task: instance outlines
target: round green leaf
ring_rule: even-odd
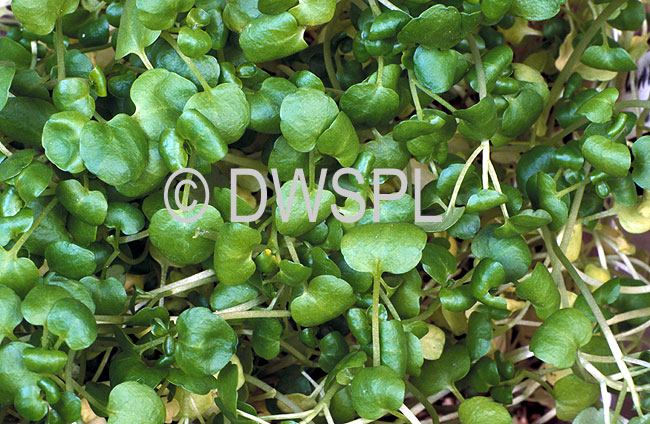
[[[21,311],[21,301],[14,291],[8,287],[4,286],[0,286],[0,336],[7,336],[13,334],[13,330],[21,323],[23,317]]]
[[[45,248],[45,257],[51,270],[59,273],[70,278],[77,279],[87,276],[93,273],[96,269],[95,254],[91,251],[69,242],[65,241],[59,241]]]
[[[355,270],[360,272],[379,273],[388,272],[396,274],[401,274],[407,272],[416,266],[420,261],[426,241],[426,233],[421,229],[413,224],[401,223],[374,223],[354,228],[344,235],[341,244],[341,251],[347,263]]]
[[[299,88],[297,91],[285,97],[280,107],[281,131],[286,141],[292,148],[300,152],[309,152],[314,148],[319,137],[333,123],[339,112],[338,108],[334,100],[321,91],[311,88]]]
[[[476,396],[462,402],[458,410],[459,419],[462,424],[512,424],[512,418],[505,407],[489,398]]]
[[[88,122],[82,129],[80,139],[80,148],[81,156],[87,169],[109,185],[118,185],[135,180],[141,175],[145,167],[147,155],[147,142],[146,135],[135,120],[126,114],[119,114],[105,124],[95,121]]]
[[[489,224],[482,228],[472,242],[471,247],[472,252],[478,259],[490,258],[500,262],[504,269],[506,274],[506,279],[510,281],[518,279],[526,274],[532,262],[532,257],[529,247],[521,236],[517,236],[505,238],[498,238],[494,236],[494,232],[497,227],[497,224]]]
[[[362,418],[370,420],[377,420],[387,412],[399,409],[404,400],[405,390],[405,386],[403,381],[396,372],[384,365],[375,367],[362,369],[356,374],[349,387],[350,395],[353,407]]]
[[[627,175],[631,166],[631,155],[628,147],[622,143],[618,143],[603,136],[599,135],[592,135],[586,139],[582,146],[582,151],[584,156],[596,169],[615,177],[623,177]]]
[[[302,294],[293,300],[290,305],[290,309],[292,317],[298,324],[306,327],[320,325],[334,318],[343,313],[354,304],[355,299],[353,293],[352,287],[345,281],[332,275],[320,275],[311,280],[309,284]]]
[[[166,257],[175,263],[186,265],[202,262],[212,254],[214,249],[214,241],[204,237],[195,237],[196,233],[201,230],[217,231],[223,222],[220,213],[213,207],[208,205],[203,215],[196,220],[188,223],[180,222],[170,215],[167,209],[161,209],[153,215],[149,228],[149,236],[152,244]],[[187,212],[176,210],[175,214],[185,218],[191,218],[197,212],[193,211]],[[200,210],[202,205],[198,204],[195,208]]]
[[[43,128],[42,142],[47,158],[60,169],[74,174],[82,172],[85,168],[84,164],[79,151],[79,146],[82,129],[88,120],[84,115],[74,111],[60,112],[52,115]]]
[[[571,308],[567,309],[560,309],[547,318],[535,332],[531,340],[530,349],[537,358],[558,368],[568,368],[572,366],[575,361],[575,356],[578,349],[586,344],[590,341],[592,334],[592,322],[579,310]]]
[[[88,224],[97,226],[103,223],[107,213],[108,207],[106,199],[103,193],[97,190],[93,191],[89,190],[76,180],[72,179],[60,182],[56,189],[57,197],[61,203],[70,213]]]
[[[137,382],[130,381],[119,384],[112,389],[109,396],[108,406],[109,418],[108,423],[113,424],[163,424],[165,420],[165,408],[161,399],[152,388]]]
[[[178,341],[175,356],[179,367],[188,374],[200,376],[205,375],[212,375],[216,373],[229,363],[230,359],[235,352],[237,344],[237,336],[230,326],[220,317],[214,314],[208,309],[201,307],[196,307],[184,311],[177,319]]]
[[[255,272],[256,266],[251,257],[253,248],[261,243],[261,235],[254,229],[238,223],[226,223],[219,228],[219,234],[215,243],[214,258],[214,268],[218,278],[222,283],[230,285],[236,285],[244,283]]]
[[[46,326],[50,332],[64,340],[70,349],[79,350],[85,349],[92,345],[97,337],[97,325],[94,317],[90,310],[81,302],[72,298],[62,298],[55,303],[47,317]]]

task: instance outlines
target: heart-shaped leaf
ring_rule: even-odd
[[[196,86],[191,82],[175,73],[162,69],[153,69],[143,73],[134,81],[130,91],[131,98],[137,109],[133,116],[150,139],[157,140],[164,129],[174,127],[178,118],[181,114],[186,103],[196,92]]]
[[[87,276],[93,273],[96,269],[95,254],[91,251],[69,242],[63,241],[59,241],[50,245],[45,251],[45,256],[51,270],[57,272],[70,278],[77,279]]]
[[[594,135],[587,138],[582,146],[582,151],[585,157],[596,169],[615,177],[623,177],[627,175],[631,166],[631,156],[629,148],[622,143],[618,143],[600,135]]]
[[[70,179],[60,182],[56,189],[56,193],[57,197],[63,206],[72,214],[88,224],[97,226],[103,223],[107,213],[108,205],[105,197],[102,192],[89,190],[76,180]]]
[[[177,319],[178,341],[175,355],[177,363],[183,371],[190,375],[202,376],[215,374],[227,365],[235,351],[237,344],[237,336],[224,319],[215,314],[211,313],[209,309],[201,307],[196,307],[184,311]]]
[[[507,409],[502,405],[487,397],[475,396],[462,402],[458,410],[459,419],[462,424],[510,424],[512,419]]]
[[[21,322],[23,317],[21,311],[21,301],[14,291],[8,287],[4,286],[0,286],[0,336],[4,337],[13,336],[13,331]]]
[[[543,320],[547,318],[560,307],[560,295],[556,285],[551,276],[547,268],[541,263],[537,263],[531,275],[527,278],[517,284],[516,293],[520,298],[531,302],[539,318]]]
[[[439,359],[432,361],[425,361],[422,367],[420,376],[411,378],[411,382],[426,396],[431,396],[443,390],[452,388],[455,382],[466,376],[470,369],[470,358],[467,348],[460,343],[455,345],[447,345],[444,349]]]
[[[126,114],[119,114],[106,123],[91,121],[84,125],[80,137],[80,148],[81,156],[87,169],[103,181],[112,185],[120,185],[137,179],[144,171],[147,155],[147,142],[146,135],[135,120]]]
[[[153,389],[138,382],[133,381],[129,381],[117,385],[110,392],[107,409],[110,417],[109,424],[162,424],[165,420],[165,408],[162,400]]]
[[[251,257],[253,248],[261,243],[261,238],[259,233],[255,230],[242,224],[236,223],[224,223],[219,230],[219,234],[215,243],[214,258],[214,267],[218,278],[222,283],[230,285],[238,285],[244,283],[255,272],[256,266]]]
[[[559,419],[566,421],[572,420],[583,410],[594,404],[598,399],[600,395],[600,391],[597,384],[590,383],[585,381],[576,374],[570,374],[563,377],[556,382],[553,388],[553,396],[556,402],[557,415]]]
[[[311,88],[300,88],[295,92],[286,96],[283,101],[280,109],[281,129],[283,135],[288,144],[298,152],[309,152],[314,148],[320,135],[331,126],[339,112],[336,102],[321,91]]]
[[[510,281],[515,280],[525,275],[532,262],[532,257],[529,248],[521,236],[517,236],[505,238],[498,238],[494,236],[494,232],[497,227],[497,224],[489,224],[481,229],[476,237],[472,242],[471,249],[473,254],[479,259],[486,258],[490,258],[500,262],[504,269],[506,276],[506,280]]]
[[[166,209],[161,209],[153,215],[149,228],[149,234],[151,242],[165,257],[178,264],[193,264],[201,262],[209,257],[214,252],[214,241],[204,237],[195,237],[200,230],[217,231],[223,222],[220,213],[213,207],[208,204],[203,215],[195,221],[185,223],[177,221]],[[184,218],[191,218],[197,212],[193,211],[187,212],[176,210],[176,214]],[[195,207],[200,210],[203,206],[199,204]]]
[[[57,113],[51,116],[49,120],[45,123],[43,130],[42,142],[47,158],[60,169],[72,173],[81,173],[85,168],[79,149],[81,132],[88,119],[78,112],[71,111]]]
[[[72,298],[62,298],[54,304],[47,317],[46,326],[50,332],[64,340],[70,349],[77,350],[85,349],[91,345],[97,337],[97,326],[93,314],[84,304],[77,300]]]
[[[578,349],[586,344],[590,341],[592,334],[592,323],[581,311],[571,308],[558,310],[548,317],[535,332],[530,344],[530,348],[537,358],[558,368],[568,368],[572,366],[575,361],[575,356]]]
[[[401,274],[407,272],[416,266],[420,261],[426,241],[426,233],[418,227],[412,224],[400,223],[374,223],[354,228],[344,235],[341,244],[341,251],[347,263],[355,270],[361,272],[378,273],[389,272],[395,274]]]
[[[332,319],[343,313],[354,304],[354,297],[352,288],[346,281],[331,275],[321,275],[312,279],[303,293],[291,302],[290,307],[292,317],[298,324],[306,327],[319,325]]]
[[[403,381],[396,372],[385,366],[381,365],[375,367],[362,369],[356,374],[349,387],[352,404],[357,413],[363,418],[369,420],[376,420],[382,416],[387,412],[399,409],[404,399],[405,390],[405,386]]]

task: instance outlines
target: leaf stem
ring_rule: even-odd
[[[65,46],[63,36],[63,29],[62,18],[58,17],[56,22],[55,45],[56,50],[57,66],[57,78],[59,82],[66,78],[65,63]]]
[[[448,209],[455,206],[455,202],[460,190],[463,180],[471,165],[481,152],[484,147],[481,143],[470,156],[466,162],[460,173],[453,190],[452,195],[448,207]]]
[[[439,424],[439,420],[437,412],[433,406],[428,400],[426,396],[410,382],[405,380],[405,384],[408,391],[412,393],[417,400],[421,403],[429,415],[432,420],[432,424]]]
[[[55,196],[43,210],[39,216],[35,219],[32,225],[27,232],[23,233],[23,234],[14,245],[8,253],[15,257],[22,246],[41,223],[43,220],[54,207],[58,201],[58,200]]]
[[[416,80],[416,84],[418,88],[431,97],[443,106],[453,113],[458,109],[454,107],[440,96],[439,95],[434,93],[428,89],[424,87],[418,82]]]
[[[417,119],[420,121],[424,120],[422,108],[419,97],[417,93],[416,81],[413,70],[408,70],[408,78],[409,86],[413,102],[416,112]]]
[[[482,62],[481,56],[476,43],[474,37],[470,34],[467,39],[470,49],[475,65],[477,75],[479,98],[482,99],[487,96],[486,80],[485,73]]]
[[[372,334],[373,356],[373,366],[378,366],[381,364],[380,349],[379,320],[379,310],[380,284],[381,278],[379,270],[378,268],[373,274],[372,310]]]
[[[584,297],[594,316],[609,346],[611,352],[619,369],[630,389],[635,408],[640,416],[644,416],[641,407],[641,402],[633,380],[628,368],[623,359],[623,354],[620,347],[599,306],[591,292],[574,267],[557,244],[548,228],[544,227],[542,231],[546,238],[548,238],[553,252],[560,261]]]
[[[179,48],[176,41],[170,34],[166,32],[162,32],[161,37],[170,44],[170,45],[176,52],[182,60],[186,63],[190,70],[195,76],[198,80],[203,88],[207,93],[212,93],[210,86],[198,69],[192,59],[183,54]]]

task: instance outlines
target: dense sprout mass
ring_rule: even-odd
[[[645,3],[636,0],[123,0],[15,0],[1,9],[0,34],[0,421],[109,424],[214,423],[419,423],[506,424],[513,422],[650,423],[650,353],[644,333],[650,321],[650,265],[640,235],[650,231],[650,141],[648,130],[647,70],[648,28]],[[174,185],[183,178],[199,182],[199,173],[208,187],[182,185],[174,198]]]

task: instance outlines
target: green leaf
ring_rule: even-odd
[[[549,19],[557,15],[560,9],[561,5],[566,2],[563,0],[544,0],[540,1],[528,0],[514,0],[510,9],[510,13],[531,21],[539,21]]]
[[[218,278],[223,284],[232,285],[238,285],[243,283],[255,273],[256,266],[251,257],[253,249],[261,243],[261,236],[256,230],[239,223],[225,223],[219,229],[219,234],[215,243],[214,256],[214,268]]]
[[[556,402],[557,417],[562,420],[566,421],[571,420],[577,416],[579,412],[592,405],[600,398],[600,391],[597,384],[589,383],[585,381],[575,374],[570,374],[563,377],[556,382],[553,388],[553,396]]]
[[[53,91],[53,103],[59,111],[74,111],[80,113],[88,119],[92,118],[95,111],[95,101],[91,95],[89,83],[86,79],[78,78],[67,78],[58,82]]]
[[[165,408],[161,399],[153,389],[138,382],[124,382],[114,387],[110,392],[108,406],[109,417],[108,424],[163,424],[165,420]]]
[[[474,361],[486,355],[490,349],[490,345],[493,335],[492,326],[488,314],[484,312],[475,311],[469,316],[467,335],[467,346],[471,360]]]
[[[578,349],[586,344],[590,341],[592,334],[592,325],[590,320],[580,311],[576,309],[570,308],[568,309],[560,309],[547,318],[535,332],[530,343],[530,350],[534,353],[537,358],[558,368],[568,368],[572,366],[575,361],[575,356]]]
[[[328,22],[332,19],[336,5],[336,0],[300,0],[297,5],[288,10],[296,19],[299,25],[310,26],[320,25]]]
[[[413,58],[415,75],[419,83],[426,88],[430,89],[434,93],[443,93],[449,90],[457,80],[457,68],[460,67],[467,69],[467,63],[465,59],[461,54],[454,50],[449,49],[427,48],[423,46],[419,46],[415,51]]]
[[[632,152],[634,155],[634,160],[632,164],[633,168],[632,173],[632,178],[637,185],[647,190],[650,189],[650,136],[643,136],[636,140],[632,146]]]
[[[297,91],[285,97],[280,108],[281,130],[286,141],[292,148],[300,152],[309,152],[316,146],[318,138],[331,126],[338,115],[339,111],[335,101],[321,91],[311,88],[299,88]]]
[[[381,365],[376,367],[362,369],[355,376],[349,387],[350,395],[353,407],[362,418],[370,420],[377,420],[387,412],[397,410],[403,403],[405,392],[405,387],[404,383],[397,373],[386,366]]]
[[[138,179],[144,170],[147,156],[147,142],[146,135],[135,120],[126,114],[119,114],[106,123],[91,121],[84,125],[80,137],[80,148],[81,156],[87,169],[109,185],[119,185]]]
[[[96,305],[96,314],[101,315],[119,315],[125,308],[127,300],[127,295],[123,284],[115,278],[111,277],[104,280],[91,276],[80,279],[80,282],[86,286],[90,290],[93,300]]]
[[[115,51],[115,58],[118,59],[124,57],[130,53],[133,53],[141,57],[146,57],[144,49],[155,42],[160,34],[160,31],[148,29],[137,17],[137,8],[136,4],[137,0],[126,0],[124,4],[123,11],[121,16]]]
[[[208,375],[213,375],[227,365],[235,351],[237,344],[237,336],[224,319],[210,312],[210,310],[202,307],[196,307],[184,311],[177,319],[178,341],[175,356],[179,367],[188,374],[197,376]]]
[[[613,107],[619,97],[619,93],[617,89],[613,87],[609,87],[590,98],[578,108],[577,113],[586,116],[589,121],[597,123],[606,123],[610,121],[613,111]]]
[[[628,147],[624,144],[616,142],[600,135],[592,135],[586,139],[582,146],[582,151],[586,159],[598,170],[615,177],[623,177],[627,175],[631,166],[631,155]]]
[[[57,112],[56,108],[49,102],[39,98],[21,97],[9,97],[5,106],[0,112],[0,133],[13,140],[34,146],[40,146],[43,127],[50,116]]]
[[[557,193],[555,180],[549,175],[539,171],[538,173],[529,178],[526,185],[526,189],[530,198],[532,207],[544,210],[551,216],[552,220],[549,228],[554,231],[559,229],[566,223],[568,216],[568,207],[566,203],[560,199]]]
[[[0,61],[0,110],[3,109],[7,101],[10,87],[11,87],[15,72],[16,67],[14,63],[10,62]]]
[[[94,342],[97,337],[97,326],[93,314],[84,304],[77,300],[72,298],[62,298],[54,304],[47,317],[46,326],[51,333],[65,341],[69,348],[75,350],[80,350],[88,348]]]
[[[285,211],[289,209],[288,219],[283,219],[279,203],[275,209],[275,224],[280,234],[294,237],[298,237],[313,229],[319,223],[325,220],[331,213],[331,208],[335,201],[334,195],[329,190],[322,190],[321,193],[320,203],[316,209],[315,205],[318,189],[314,188],[308,191],[309,199],[305,199],[303,190],[294,179],[283,184],[280,191],[283,201],[282,206]],[[295,189],[295,194],[290,209],[288,204],[290,194],[292,189]],[[307,208],[316,212],[315,219],[311,218]]]
[[[534,88],[526,87],[515,96],[511,98],[507,97],[508,106],[504,112],[501,123],[501,133],[507,137],[515,137],[530,129],[540,115],[544,107],[544,100]]]
[[[200,263],[209,257],[214,252],[214,241],[204,237],[195,237],[197,231],[217,231],[223,222],[220,213],[213,207],[208,205],[203,215],[196,220],[186,223],[178,221],[172,216],[166,208],[158,211],[153,215],[149,228],[149,236],[152,244],[167,258],[173,262],[184,265]],[[186,212],[178,210],[174,213],[183,218],[191,218],[197,212],[193,211]],[[195,209],[200,210],[204,205],[198,204]]]
[[[452,388],[455,382],[466,376],[470,369],[470,358],[467,348],[460,343],[455,345],[447,345],[444,349],[439,359],[432,361],[425,361],[422,367],[420,376],[412,377],[410,381],[426,396],[431,396],[443,390]]]
[[[416,18],[407,23],[398,35],[398,41],[405,44],[416,43],[432,48],[450,48],[454,46],[473,30],[478,23],[474,16],[460,13],[455,7],[438,4],[427,9]]]
[[[55,303],[60,299],[71,296],[69,292],[63,288],[58,286],[41,284],[34,287],[25,297],[21,307],[21,311],[26,321],[34,325],[44,325],[47,319],[47,316]]]
[[[306,327],[320,325],[334,318],[343,313],[354,304],[354,298],[352,288],[346,281],[331,275],[321,275],[312,279],[307,287],[302,294],[293,300],[290,305],[290,309],[292,317],[298,324]]]
[[[517,284],[516,293],[521,299],[530,301],[540,319],[544,320],[549,317],[552,313],[559,309],[561,301],[559,291],[548,270],[542,263],[537,263],[531,275],[527,278]]]
[[[502,204],[506,203],[508,199],[506,195],[490,189],[484,189],[469,197],[465,211],[468,213],[478,212],[491,209]]]
[[[95,254],[91,251],[69,242],[65,241],[59,241],[47,247],[45,251],[45,257],[51,270],[73,279],[79,279],[93,273],[96,267],[95,258]]]
[[[335,157],[343,167],[348,167],[354,164],[360,149],[359,140],[355,128],[347,115],[343,112],[339,112],[337,116],[329,127],[318,137],[316,145],[319,152]]]
[[[164,129],[174,127],[186,103],[197,91],[193,83],[175,73],[162,69],[153,69],[140,74],[131,87],[130,94],[132,100],[136,107],[133,117],[139,124],[149,139],[158,140]]]
[[[283,331],[283,327],[280,321],[274,318],[268,318],[266,319],[256,319],[254,322],[253,335],[251,343],[255,354],[267,360],[270,360],[278,356],[280,352],[280,339]]]
[[[458,410],[459,419],[462,424],[509,424],[513,421],[506,408],[502,405],[489,398],[479,396],[475,396],[462,402]]]
[[[40,35],[44,35],[52,32],[57,19],[73,12],[77,9],[78,5],[77,0],[14,0],[11,5],[13,12],[20,22],[30,31]]]
[[[60,182],[56,189],[57,197],[63,206],[72,214],[88,224],[97,226],[103,223],[107,213],[108,205],[105,197],[100,190],[92,191],[84,187],[77,180],[71,179]]]
[[[5,246],[12,240],[16,239],[20,235],[26,232],[33,225],[33,210],[28,208],[24,208],[12,216],[0,217],[0,245]]]
[[[582,63],[596,69],[607,70],[617,72],[624,72],[635,71],[638,67],[627,51],[620,47],[611,48],[611,47],[604,45],[600,46],[590,46],[585,50],[580,59]]]
[[[32,385],[36,385],[39,375],[28,370],[25,365],[23,359],[23,352],[28,348],[33,347],[27,343],[17,342],[13,342],[0,347],[0,403],[5,404],[12,403],[15,395],[21,388]]]
[[[244,55],[249,61],[256,62],[266,62],[282,58],[291,55],[307,48],[308,44],[303,40],[304,27],[299,27],[295,17],[291,13],[286,12],[275,15],[262,15],[252,20],[250,24],[243,29],[240,36],[239,42]]]
[[[552,221],[551,215],[543,209],[533,210],[527,209],[509,218],[499,227],[495,230],[494,235],[499,238],[505,238],[527,233],[548,224]]]
[[[8,287],[4,286],[0,286],[0,336],[7,337],[5,336],[13,335],[14,328],[22,322],[21,301],[14,291]]]
[[[389,120],[399,111],[399,96],[393,89],[369,82],[363,82],[354,85],[347,89],[340,100],[341,109],[349,116],[354,124],[372,127]]]
[[[195,109],[208,119],[216,128],[226,142],[230,144],[240,139],[244,133],[250,122],[250,107],[243,92],[237,85],[230,83],[225,83],[212,88],[211,92],[200,92],[192,96],[187,102],[184,110]]]
[[[493,97],[487,96],[469,108],[456,110],[454,116],[460,119],[459,130],[463,135],[473,140],[479,141],[486,140],[492,137],[498,129],[497,112]]]
[[[341,251],[347,263],[355,270],[361,272],[378,273],[389,272],[395,274],[401,274],[407,272],[416,266],[420,261],[426,241],[426,232],[411,224],[401,223],[374,223],[354,228],[344,235],[341,244]]]
[[[79,146],[82,129],[88,120],[84,115],[74,111],[56,113],[49,118],[43,127],[42,142],[47,158],[60,169],[75,174],[84,171],[85,167],[79,150]]]
[[[36,161],[26,167],[17,177],[14,182],[16,188],[21,198],[28,203],[39,197],[48,186],[53,175],[52,169],[48,166],[40,162]]]
[[[507,281],[516,280],[526,274],[532,262],[532,257],[528,246],[521,236],[517,236],[505,238],[499,238],[495,237],[494,232],[497,227],[497,224],[489,224],[481,229],[476,237],[472,242],[471,247],[472,252],[478,259],[490,258],[500,262],[505,271]]]

